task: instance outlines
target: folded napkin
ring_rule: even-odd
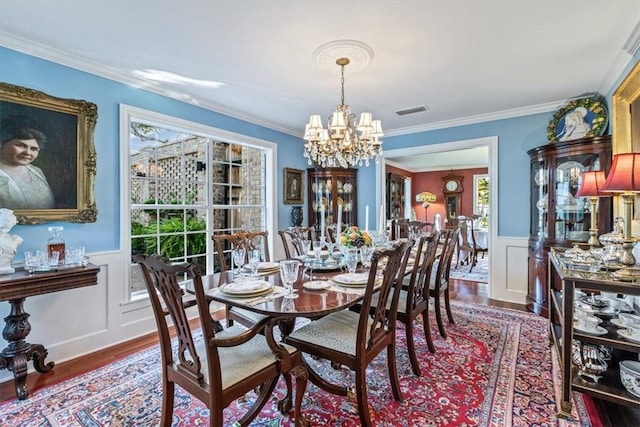
[[[238,293],[241,292],[249,292],[261,289],[265,289],[266,287],[270,286],[270,283],[263,280],[243,280],[245,281],[234,282],[224,285],[223,290],[225,291]]]

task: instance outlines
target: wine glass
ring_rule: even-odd
[[[260,262],[260,250],[256,249],[254,249],[249,251],[248,257],[249,263],[249,267],[251,271],[252,276],[257,276],[257,274]]]
[[[301,240],[301,244],[303,253],[301,255],[306,258],[311,250],[312,243],[311,240],[306,239],[302,239],[304,240]]]
[[[313,252],[317,260],[320,260],[320,256],[324,245],[323,241],[319,240],[315,240],[317,241],[313,241]]]
[[[368,270],[370,269],[371,265],[371,261],[373,253],[373,248],[370,246],[362,246],[360,249],[362,262],[363,266]]]
[[[243,266],[245,258],[245,252],[246,254],[245,248],[236,248],[232,250],[232,256],[233,262],[236,268],[236,275],[240,275],[240,270],[241,266]]]
[[[349,248],[346,252],[346,261],[348,272],[353,274],[356,271],[358,262],[359,249],[357,248]]]
[[[293,283],[297,280],[299,267],[299,262],[296,260],[284,260],[280,262],[280,273],[281,279],[285,286],[286,292],[283,298],[291,299],[298,298],[299,295],[295,294],[293,288]]]

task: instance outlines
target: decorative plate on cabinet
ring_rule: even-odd
[[[568,141],[586,137],[601,136],[604,132],[608,123],[608,111],[603,101],[592,97],[572,100],[564,107],[556,111],[547,128],[547,135],[548,139],[551,143]]]
[[[538,186],[542,185],[546,185],[548,182],[547,172],[545,169],[541,169],[535,174],[534,179],[535,182]]]
[[[352,190],[352,184],[349,183],[345,183],[343,187],[345,193],[350,193]]]

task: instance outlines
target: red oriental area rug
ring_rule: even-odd
[[[546,320],[528,313],[455,302],[451,303],[456,325],[447,324],[448,338],[444,339],[434,332],[435,354],[429,353],[420,328],[417,342],[423,377],[416,377],[412,374],[405,348],[404,328],[398,329],[399,374],[404,400],[402,404],[393,399],[388,379],[384,352],[373,362],[367,374],[370,409],[374,426],[600,426],[598,415],[587,410],[590,400],[577,392],[573,397],[573,419],[567,420],[557,418],[556,397],[559,393],[559,376],[556,357],[548,345]],[[25,401],[11,401],[0,404],[0,426],[157,426],[160,420],[161,384],[159,369],[159,349],[153,347],[88,373],[35,392]],[[314,426],[359,426],[356,404],[347,398],[328,394],[309,383],[303,406],[304,414]],[[208,424],[208,409],[177,386],[173,426],[195,426]],[[289,426],[291,419],[279,413],[276,406],[284,388],[282,381],[274,394],[271,404],[267,404],[252,426]],[[335,370],[326,362],[310,361],[328,378],[348,384],[355,382],[351,372],[345,369]],[[224,425],[232,425],[254,397],[249,394],[244,401],[235,402],[225,413]]]

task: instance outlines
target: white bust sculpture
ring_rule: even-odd
[[[11,266],[17,251],[17,247],[24,241],[20,236],[8,233],[17,224],[17,220],[12,210],[5,208],[0,208],[0,274],[6,274],[15,272],[15,269]]]

